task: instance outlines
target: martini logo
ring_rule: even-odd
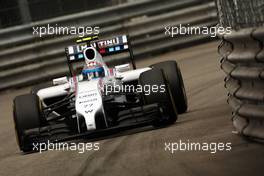
[[[119,44],[119,38],[117,37],[112,39],[99,41],[97,43],[99,48],[104,48]]]

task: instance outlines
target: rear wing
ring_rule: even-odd
[[[69,46],[65,48],[65,51],[68,63],[71,70],[71,65],[75,62],[85,61],[84,60],[84,56],[83,51],[88,47],[94,47],[102,56],[102,57],[116,54],[124,52],[129,52],[129,53],[133,68],[137,68],[135,67],[134,58],[131,46],[129,41],[129,37],[126,35],[121,35],[115,37],[102,40],[98,40],[98,36],[87,37],[79,39],[76,41],[76,45]]]

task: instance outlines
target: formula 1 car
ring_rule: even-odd
[[[88,37],[77,40],[77,44],[65,48],[70,75],[52,80],[53,85],[38,87],[33,87],[31,93],[15,97],[14,102],[13,114],[18,144],[20,149],[24,152],[31,152],[33,149],[33,144],[47,141],[58,142],[83,138],[94,138],[101,135],[106,135],[119,132],[123,130],[150,125],[154,127],[163,127],[174,123],[177,119],[177,113],[184,113],[187,109],[187,99],[180,69],[175,61],[167,61],[155,64],[145,68],[136,69],[133,57],[133,53],[127,36],[123,35],[104,40],[99,40],[97,36]],[[129,53],[131,61],[127,64],[117,65],[112,68],[108,66],[102,57],[113,56],[124,52]]]

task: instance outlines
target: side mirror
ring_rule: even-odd
[[[53,79],[53,85],[60,85],[68,83],[68,80],[66,76],[64,77]]]
[[[116,71],[121,73],[124,72],[131,70],[131,69],[129,64],[122,64],[124,65],[119,65],[115,66],[115,69]]]

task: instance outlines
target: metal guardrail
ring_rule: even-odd
[[[112,25],[116,23],[122,24],[120,23],[131,18],[143,15],[153,15],[166,12],[171,10],[171,9],[175,10],[186,7],[201,3],[200,0],[187,0],[179,2],[171,1],[172,0],[166,1],[141,0],[136,2],[123,4],[118,6],[104,8],[91,11],[74,14],[41,21],[32,23],[28,25],[23,25],[4,29],[0,31],[0,39],[1,37],[0,46],[0,50],[11,46],[24,44],[42,40],[44,39],[32,35],[32,27],[37,26],[44,26],[48,24],[53,25],[57,24],[61,26],[80,26],[78,25],[87,26],[98,26],[103,27]]]
[[[231,34],[222,36],[222,42],[219,48],[219,52],[222,56],[221,67],[226,74],[225,85],[228,91],[228,102],[233,110],[233,118],[232,116],[233,123],[237,130],[243,135],[260,139],[264,139],[264,68],[264,32],[264,28],[248,28],[237,31],[233,31]]]
[[[28,25],[20,26],[9,29],[0,30],[0,83],[0,90],[15,87],[19,87],[46,80],[59,76],[65,75],[68,71],[66,64],[66,60],[64,56],[64,47],[71,44],[75,36],[61,36],[54,38],[51,36],[47,36],[40,38],[32,35],[32,26],[43,26],[47,24],[58,24],[62,26],[100,26],[101,31],[100,36],[105,36],[126,33],[130,35],[131,40],[136,58],[149,54],[159,53],[167,50],[205,41],[210,40],[210,36],[204,35],[184,36],[180,35],[175,38],[168,37],[164,34],[165,30],[164,27],[168,25],[173,26],[179,26],[179,24],[189,24],[193,26],[212,26],[216,24],[216,17],[215,4],[211,1],[190,0],[182,1],[176,1],[172,0],[162,1],[145,0],[134,3],[129,3],[114,7],[101,9],[96,11],[80,13],[39,22]],[[109,63],[123,62],[127,57],[125,54],[114,58],[106,58]]]

